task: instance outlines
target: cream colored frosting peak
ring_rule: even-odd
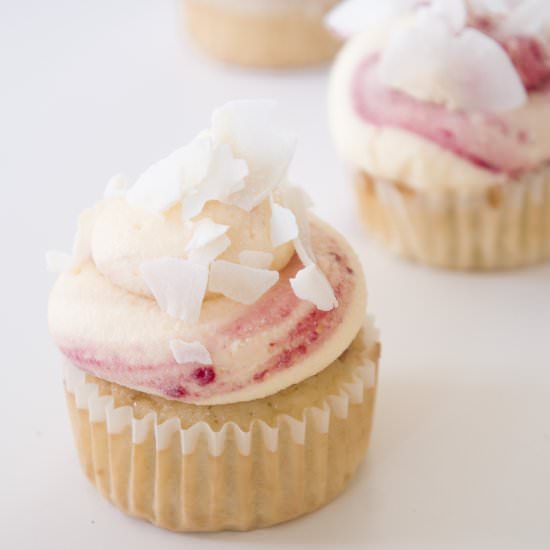
[[[147,296],[153,295],[141,276],[140,266],[143,261],[161,257],[190,258],[188,246],[192,239],[194,225],[202,220],[210,220],[216,224],[228,227],[225,233],[230,242],[217,258],[240,264],[240,253],[244,251],[259,251],[273,254],[273,260],[269,268],[279,271],[287,264],[294,251],[292,241],[274,248],[271,243],[270,232],[271,206],[267,199],[249,212],[234,206],[215,201],[209,202],[192,224],[184,222],[181,218],[179,206],[175,206],[163,215],[153,214],[140,209],[133,208],[123,199],[112,199],[101,202],[95,209],[95,221],[91,236],[91,255],[98,270],[113,283],[131,292]]]

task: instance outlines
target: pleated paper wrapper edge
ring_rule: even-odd
[[[357,175],[357,188],[362,219],[370,233],[396,254],[422,263],[445,268],[471,270],[491,270],[510,269],[535,264],[550,259],[550,168],[546,168],[503,185],[474,191],[449,189],[418,191],[375,178],[363,173]]]
[[[80,461],[87,476],[103,495],[128,514],[141,517],[159,526],[178,531],[246,530],[275,524],[302,515],[327,503],[343,490],[365,454],[371,430],[377,381],[378,357],[355,368],[350,382],[341,384],[337,393],[328,395],[320,407],[305,407],[301,419],[280,414],[272,427],[262,420],[253,419],[248,430],[242,430],[235,422],[227,422],[218,430],[214,430],[205,422],[198,422],[187,428],[182,428],[177,417],[159,423],[154,412],[136,419],[130,406],[115,407],[113,396],[99,394],[99,385],[87,382],[85,373],[64,360],[64,365],[67,400]],[[366,334],[371,350],[378,345],[378,334],[370,320]]]

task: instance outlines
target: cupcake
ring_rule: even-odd
[[[397,254],[423,263],[448,268],[482,270],[514,268],[540,262],[550,257],[550,20],[549,4],[533,10],[533,2],[494,2],[456,0],[451,2],[389,2],[386,10],[373,14],[369,2],[346,1],[327,18],[328,25],[351,37],[336,61],[331,76],[329,102],[331,125],[337,149],[354,170],[362,217],[369,232]]]
[[[248,66],[280,68],[302,66],[320,63],[331,59],[337,50],[340,42],[323,25],[323,16],[340,0],[183,0],[185,23],[195,42],[212,55],[224,61]]]
[[[122,176],[110,180],[103,200],[81,215],[72,255],[48,253],[50,268],[61,271],[49,298],[49,328],[63,359],[67,401],[79,457],[85,474],[98,490],[121,510],[165,528],[180,531],[246,530],[286,521],[325,505],[345,488],[365,454],[371,430],[380,346],[371,318],[366,319],[366,292],[360,263],[348,244],[335,230],[311,214],[309,198],[286,178],[295,140],[278,129],[272,102],[233,102],[214,112],[211,128],[148,169],[130,187]]]

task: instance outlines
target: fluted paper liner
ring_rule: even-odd
[[[363,173],[358,176],[357,186],[362,217],[369,231],[397,254],[421,262],[440,267],[477,270],[508,269],[537,263],[550,258],[550,170],[545,169],[504,185],[474,192],[460,192],[450,189],[439,191],[417,191],[399,184],[378,180]]]
[[[377,353],[370,353],[373,358],[353,371],[352,381],[341,385],[338,392],[328,396],[320,407],[305,407],[301,420],[281,414],[273,427],[258,418],[251,422],[249,430],[243,430],[233,422],[226,423],[216,432],[204,421],[183,430],[177,417],[158,424],[155,412],[136,419],[130,406],[115,408],[113,396],[100,396],[97,384],[87,382],[85,373],[66,361],[64,366],[67,400],[80,460],[87,476],[103,495],[124,511],[166,528],[181,531],[245,530],[270,525],[291,519],[318,508],[338,495],[352,476],[365,453],[370,435],[377,377]],[[372,351],[380,345],[371,343]]]

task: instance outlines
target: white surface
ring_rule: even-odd
[[[198,548],[256,548],[262,543],[271,547],[363,545],[371,549],[430,548],[550,548],[550,266],[501,275],[468,275],[439,272],[391,259],[365,240],[354,213],[354,201],[346,175],[333,150],[326,126],[324,103],[326,75],[323,70],[275,74],[229,69],[208,61],[177,37],[174,5],[169,1],[3,2],[0,6],[0,74],[1,221],[3,336],[2,395],[0,409],[5,423],[0,456],[0,547],[4,549]],[[368,458],[354,483],[340,499],[313,515],[272,529],[244,534],[176,535],[125,517],[98,496],[79,471],[66,417],[57,355],[46,331],[47,292],[54,278],[46,272],[44,250],[51,248],[70,249],[77,213],[100,197],[109,177],[123,170],[133,178],[151,163],[182,144],[206,124],[210,111],[227,99],[268,96],[279,100],[301,140],[293,167],[294,180],[305,186],[316,200],[319,213],[345,233],[363,256],[370,293],[370,310],[375,312],[383,335],[384,352],[376,424]]]

